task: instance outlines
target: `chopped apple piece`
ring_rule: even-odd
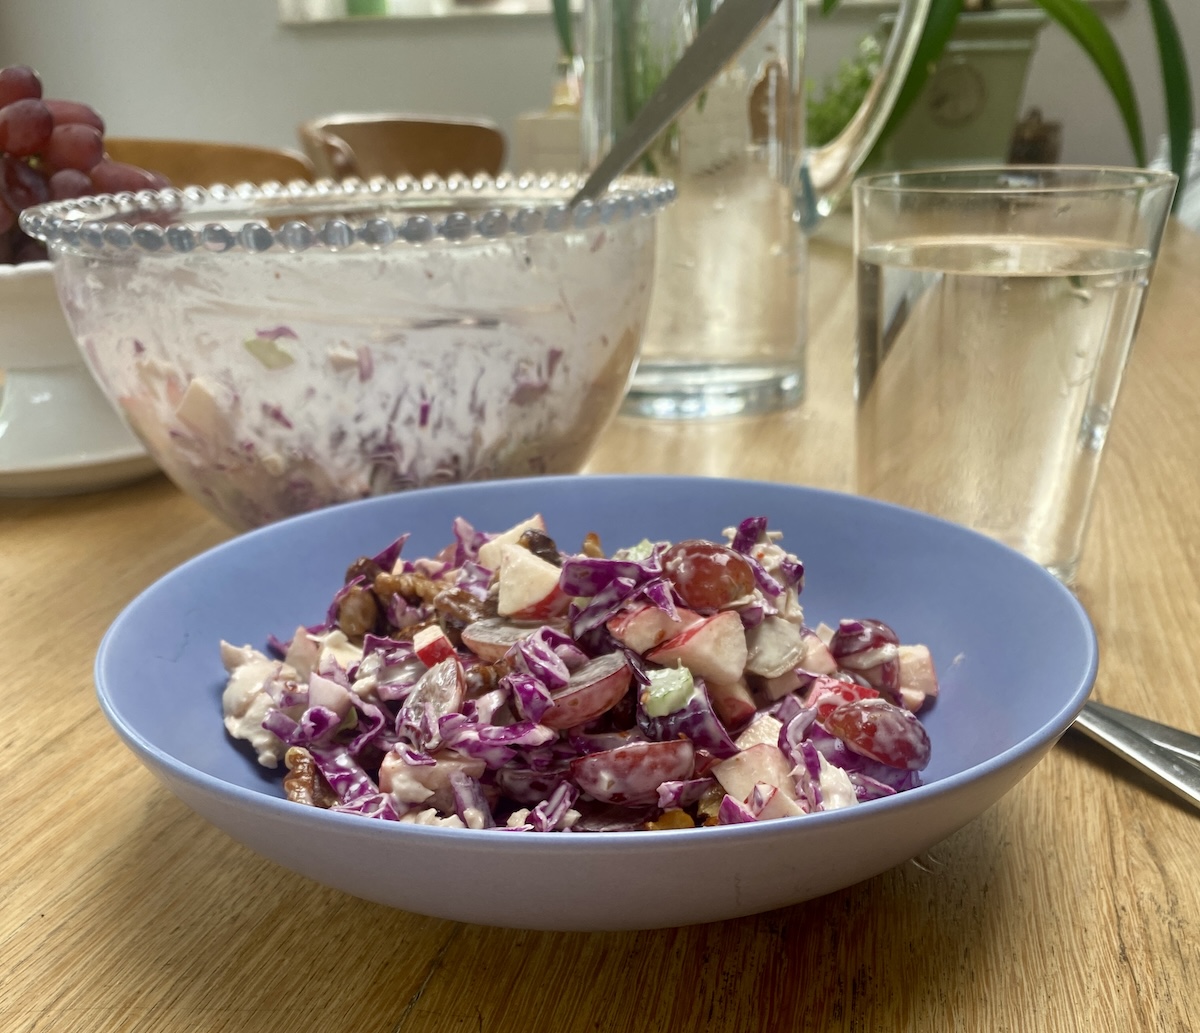
[[[676,609],[680,620],[673,620],[667,612],[652,603],[643,602],[622,610],[608,621],[606,627],[617,641],[641,655],[687,629],[702,620],[699,614],[685,608]]]
[[[761,713],[742,731],[735,741],[735,745],[741,750],[745,750],[755,745],[762,744],[777,746],[780,733],[783,727],[782,723],[772,715],[765,713]]]
[[[440,750],[432,754],[436,764],[414,765],[407,764],[399,752],[394,749],[384,758],[379,771],[379,788],[402,804],[417,804],[426,803],[443,813],[455,813],[453,790],[450,780],[451,774],[460,773],[475,778],[481,777],[485,770],[485,761],[446,750]]]
[[[801,815],[806,812],[797,799],[789,796],[783,791],[772,785],[758,782],[753,789],[747,806],[759,821]]]
[[[308,703],[310,707],[322,707],[334,712],[341,718],[345,718],[353,704],[351,695],[341,684],[315,673],[310,675],[308,682],[309,696]]]
[[[758,710],[745,679],[726,684],[705,682],[710,700],[718,717],[727,728],[735,729],[740,728],[752,719]]]
[[[798,799],[794,782],[791,776],[791,766],[778,746],[760,742],[713,766],[712,773],[729,795],[742,802],[747,800],[757,783],[764,783],[774,787],[793,800]]]
[[[515,545],[526,530],[532,529],[544,532],[547,528],[541,514],[534,514],[533,516],[517,524],[506,531],[496,535],[481,546],[478,551],[478,561],[481,566],[493,571],[498,570],[500,563],[501,549],[506,544]]]
[[[742,676],[748,654],[745,634],[740,617],[735,611],[722,611],[705,618],[648,652],[645,658],[666,667],[681,663],[695,676],[715,684],[727,684],[735,682]]]
[[[936,697],[938,693],[938,681],[932,657],[926,645],[901,645],[898,650],[900,688],[912,690],[921,693],[923,697]]]
[[[456,650],[448,637],[439,625],[434,624],[421,629],[413,637],[412,643],[417,656],[427,667],[432,667],[444,660],[456,655]]]
[[[838,669],[837,663],[830,650],[826,640],[819,634],[807,628],[803,636],[805,647],[805,653],[802,661],[798,666],[813,674],[822,674],[831,675],[836,673]]]
[[[497,611],[500,616],[526,620],[539,620],[563,615],[569,607],[570,599],[559,585],[560,569],[521,546],[513,544],[501,544],[499,554]]]
[[[779,616],[767,616],[758,625],[745,632],[748,649],[747,672],[767,678],[775,678],[795,669],[800,664],[806,653],[804,638],[799,626]]]
[[[319,642],[309,633],[304,626],[298,627],[289,644],[284,659],[284,664],[290,666],[295,670],[299,680],[304,680],[317,668],[321,649]]]
[[[797,670],[793,669],[773,678],[766,678],[756,681],[756,685],[769,700],[776,701],[802,687],[811,680],[808,676],[799,674]]]

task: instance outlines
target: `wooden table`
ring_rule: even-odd
[[[854,888],[779,912],[711,926],[627,934],[548,934],[473,927],[386,910],[312,883],[251,854],[176,802],[114,737],[94,701],[90,666],[103,629],[136,593],[180,562],[229,536],[225,529],[160,477],[120,490],[72,499],[0,502],[0,1007],[0,1031],[72,1033],[287,1030],[368,1033],[420,1031],[880,1031],[1187,1031],[1200,1024],[1200,815],[1074,732],[1000,804],[925,855]],[[1116,415],[1079,588],[1098,628],[1102,653],[1098,699],[1200,730],[1200,347],[1200,237],[1171,228]],[[844,227],[833,226],[813,247],[811,377],[807,404],[787,415],[701,425],[618,420],[595,455],[589,470],[712,473],[848,487],[852,305]]]

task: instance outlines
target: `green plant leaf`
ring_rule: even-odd
[[[932,0],[923,32],[904,83],[901,88],[891,114],[879,139],[880,144],[894,131],[920,93],[933,70],[952,34],[963,6],[963,0]]]
[[[712,13],[712,0],[696,0],[697,26],[698,30],[703,27]]]
[[[564,57],[574,57],[576,54],[573,37],[573,17],[570,7],[570,0],[552,0],[552,9],[553,17],[560,48]]]
[[[1110,32],[1098,15],[1082,0],[1035,0],[1049,16],[1073,36],[1090,58],[1107,84],[1124,122],[1137,163],[1142,166],[1146,164],[1145,141],[1135,92],[1124,61]]]
[[[640,106],[635,82],[636,72],[633,33],[633,23],[632,0],[613,0],[614,31],[615,35],[614,43],[616,66],[614,73],[621,85],[621,94],[623,110],[623,121],[619,124],[618,130],[634,118]]]
[[[1172,169],[1180,178],[1181,187],[1185,182],[1190,140],[1193,125],[1192,94],[1186,55],[1171,12],[1166,0],[1148,0],[1158,45],[1165,101],[1171,164]],[[1183,192],[1181,188],[1176,194],[1175,201],[1178,205]]]
[[[624,117],[614,119],[614,129],[618,132],[634,118],[660,81],[666,70],[646,65],[636,37],[635,5],[639,0],[613,0],[614,38],[614,79],[620,86],[620,106]],[[656,165],[649,149],[640,158],[643,169],[648,175],[657,175]]]
[[[822,15],[828,15],[838,7],[840,0],[822,0],[821,11]]]

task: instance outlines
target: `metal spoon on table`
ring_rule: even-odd
[[[746,44],[771,15],[781,0],[739,0],[721,4],[709,18],[667,76],[624,130],[569,202],[572,208],[582,200],[596,198],[641,155],[646,148],[716,76],[719,72]]]
[[[1097,702],[1087,702],[1073,725],[1084,734],[1103,745],[1195,806],[1200,808],[1200,736],[1195,735]]]

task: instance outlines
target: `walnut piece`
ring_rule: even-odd
[[[288,800],[294,802],[326,809],[337,803],[337,797],[317,768],[315,761],[310,752],[300,747],[292,746],[285,753],[284,759],[288,772],[283,781],[283,785]]]
[[[370,588],[360,585],[354,585],[348,589],[339,602],[336,621],[338,628],[351,640],[360,639],[366,634],[374,630],[379,618],[379,606],[375,595]]]

